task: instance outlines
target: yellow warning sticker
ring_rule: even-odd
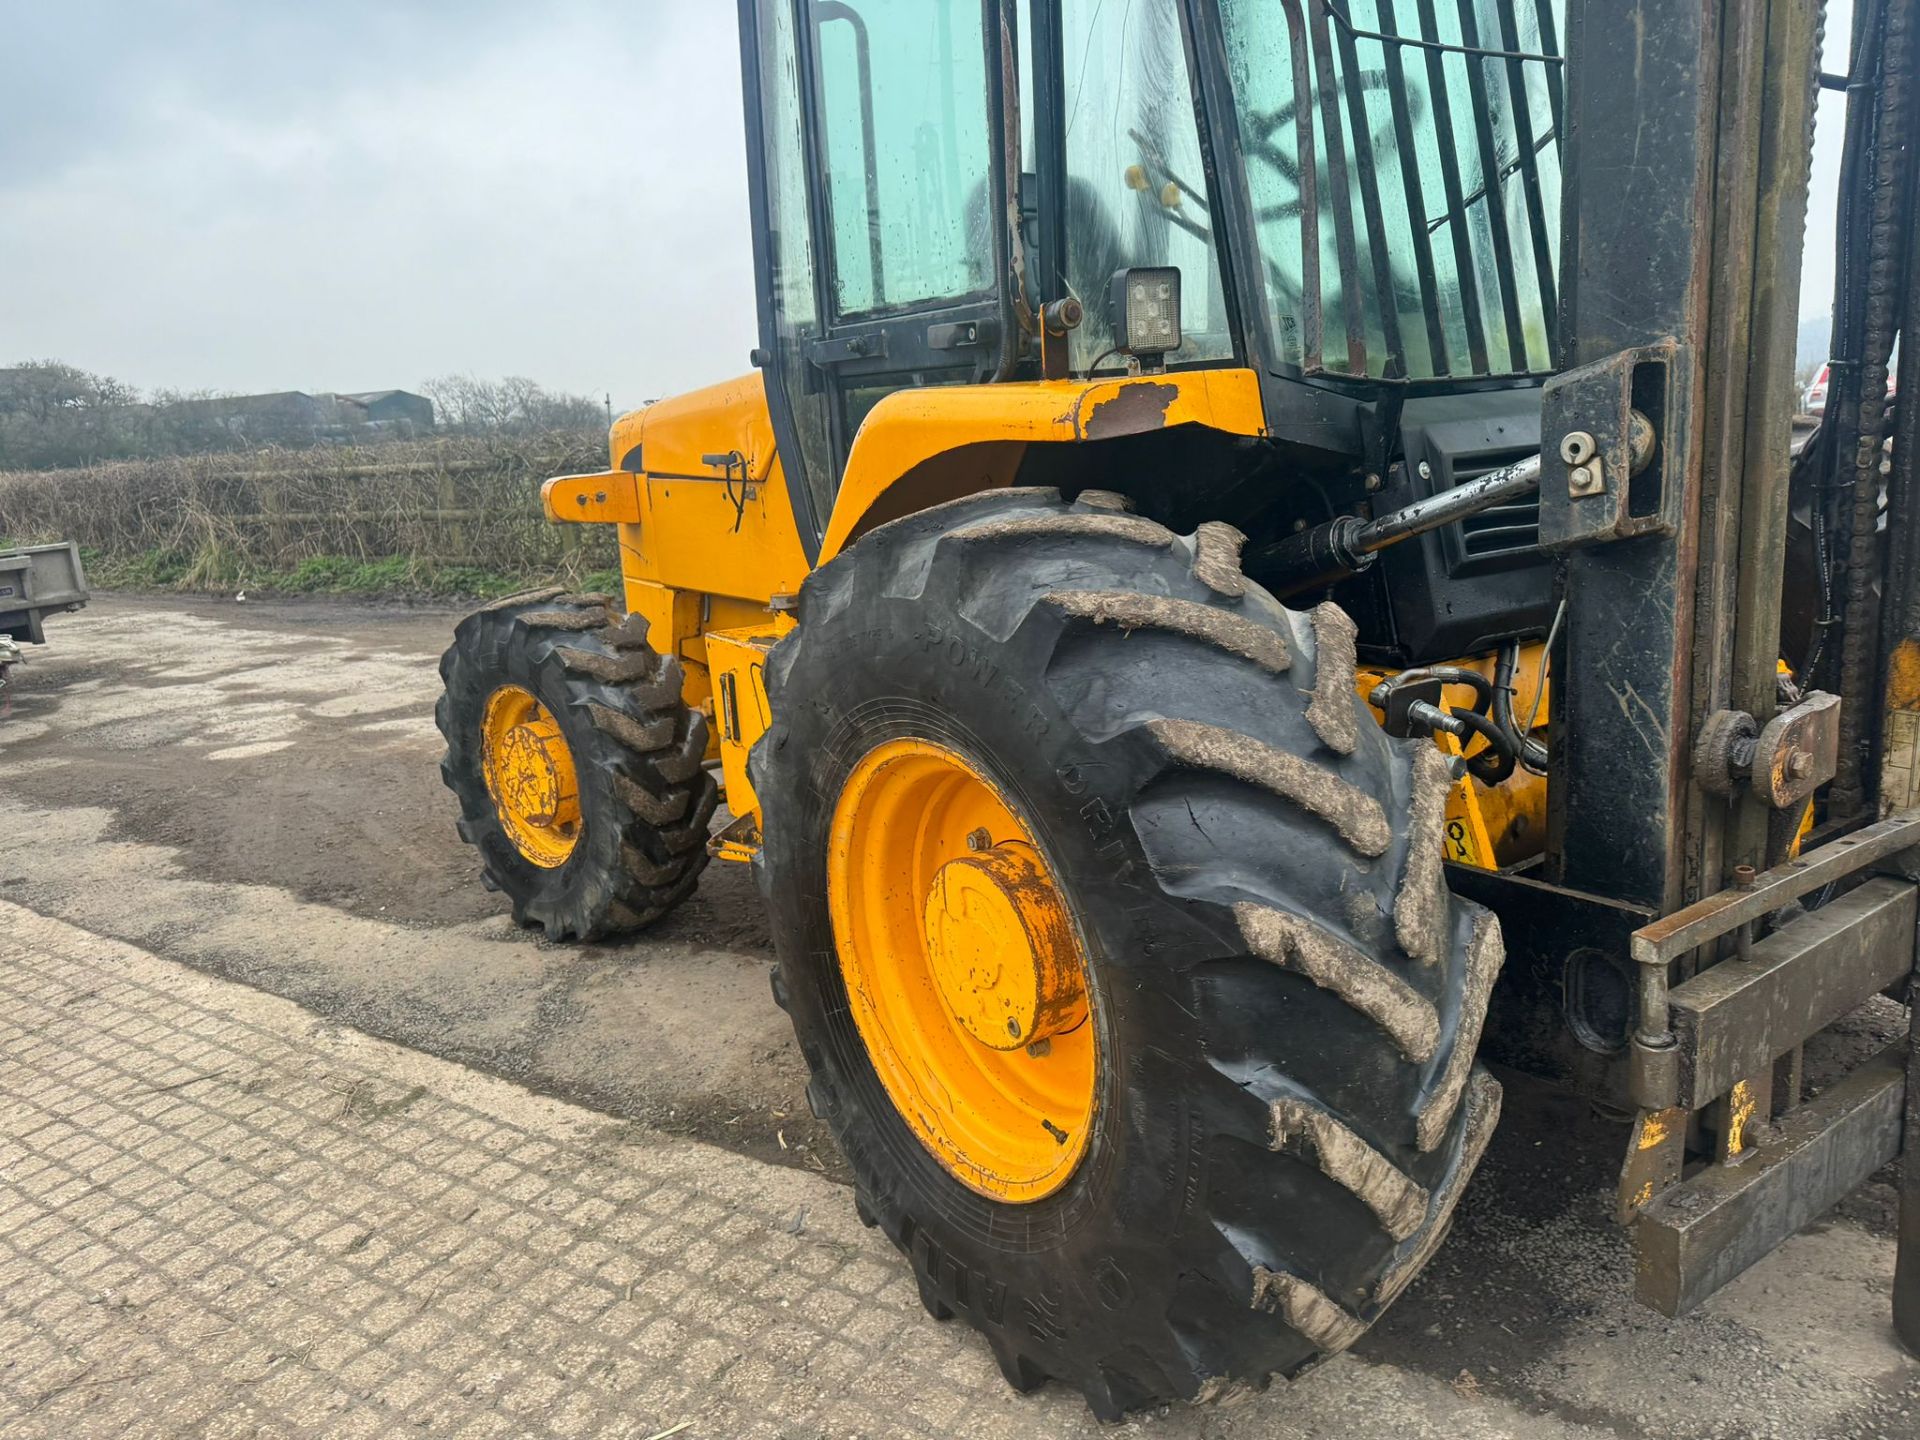
[[[1478,864],[1479,858],[1470,827],[1463,817],[1457,816],[1449,819],[1446,825],[1446,853],[1448,859],[1461,863]]]

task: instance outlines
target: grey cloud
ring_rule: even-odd
[[[351,0],[293,6],[233,0],[84,6],[1,3],[0,57],[0,359],[51,354],[149,386],[356,389],[456,370],[530,374],[551,385],[613,393],[617,405],[740,371],[754,335],[734,7],[569,0],[534,7],[514,3],[398,4]]]

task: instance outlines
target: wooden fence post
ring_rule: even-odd
[[[473,564],[468,552],[468,532],[464,521],[440,521],[444,528],[443,544],[434,547],[456,564]],[[442,512],[456,510],[458,497],[452,474],[443,467],[438,474],[438,508]]]

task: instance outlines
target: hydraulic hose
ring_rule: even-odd
[[[1489,717],[1474,711],[1452,710],[1450,715],[1487,740],[1487,747],[1465,758],[1468,769],[1482,784],[1490,787],[1499,785],[1512,775],[1516,767],[1514,754],[1507,748],[1507,740],[1496,723]]]
[[[1511,641],[1499,651],[1493,684],[1492,717],[1504,736],[1511,752],[1526,769],[1537,774],[1545,774],[1549,759],[1547,747],[1533,739],[1531,734],[1520,730],[1513,712],[1513,684],[1518,667],[1519,642]]]

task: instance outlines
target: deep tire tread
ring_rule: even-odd
[[[1284,638],[1272,630],[1240,616],[1198,602],[1122,591],[1073,590],[1048,592],[1043,601],[1067,615],[1097,625],[1112,624],[1125,634],[1144,629],[1185,635],[1277,674],[1287,671],[1291,662]]]
[[[1390,1035],[1405,1058],[1419,1064],[1432,1058],[1442,1029],[1436,1007],[1392,970],[1325,928],[1273,907],[1244,902],[1233,907],[1241,935],[1250,952],[1275,965],[1296,970],[1362,1014]]]
[[[462,804],[457,833],[480,852],[483,885],[507,896],[516,924],[539,928],[553,940],[589,940],[645,928],[690,895],[707,860],[707,828],[717,802],[717,787],[702,767],[707,734],[704,717],[682,703],[680,663],[646,646],[644,619],[615,613],[611,597],[549,587],[486,606],[462,620],[440,666],[446,686],[435,715],[448,747],[441,766],[443,779]],[[487,697],[507,682],[532,690],[559,720],[574,756],[586,826],[572,856],[561,867],[540,868],[522,858],[501,827],[482,774],[479,735]]]

